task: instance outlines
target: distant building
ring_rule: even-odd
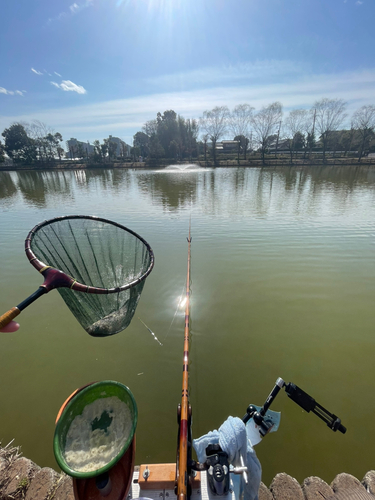
[[[84,157],[90,156],[89,155],[94,153],[94,146],[89,143],[88,141],[86,142],[79,141],[74,138],[72,138],[66,142],[68,148],[68,152],[66,153],[66,157],[71,159],[81,157],[83,156],[79,156],[83,154]]]
[[[95,150],[94,146],[88,142],[77,141],[79,140],[72,138],[70,140],[66,141],[68,152],[66,155],[67,158],[74,158],[87,157],[94,154]],[[115,155],[116,158],[125,158],[130,157],[130,151],[131,147],[119,138],[110,135],[106,141],[116,144],[116,148]]]
[[[216,147],[215,149],[220,151],[227,152],[237,150],[238,148],[239,141],[235,140],[224,140],[220,142],[218,142],[216,143]]]
[[[275,138],[270,142],[268,146],[268,150],[271,154],[271,152],[276,152],[276,148],[277,146],[277,151],[281,152],[282,151],[289,151],[289,139],[279,139]]]
[[[130,149],[131,147],[119,138],[118,137],[114,137],[110,135],[108,139],[111,142],[116,144],[117,146],[115,155],[117,156],[115,157],[124,157],[122,158],[130,157]]]

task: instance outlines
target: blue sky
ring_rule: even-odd
[[[148,120],[155,118],[157,112],[172,109],[186,118],[199,118],[204,111],[219,105],[226,105],[231,109],[237,104],[248,103],[257,109],[278,99],[283,104],[285,113],[294,108],[309,108],[321,97],[346,99],[349,115],[363,104],[375,104],[375,4],[373,0],[68,0],[14,0],[1,3],[2,26],[0,33],[0,132],[14,122],[40,120],[63,135],[64,140],[74,137],[84,141],[101,140],[111,134],[131,143],[133,135]]]

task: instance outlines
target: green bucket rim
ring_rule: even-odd
[[[128,387],[118,382],[108,380],[93,383],[81,390],[72,397],[64,408],[58,421],[55,430],[53,442],[53,449],[56,460],[62,471],[73,477],[83,479],[94,477],[104,473],[111,469],[122,457],[129,447],[134,437],[137,424],[138,412],[136,402],[132,393]],[[61,444],[65,444],[66,435],[73,419],[70,422],[68,427],[66,424],[66,418],[70,411],[77,403],[84,396],[91,392],[96,392],[98,387],[103,388],[109,386],[114,386],[122,389],[129,396],[133,409],[130,408],[133,414],[132,428],[127,440],[115,457],[103,467],[93,471],[85,472],[76,471],[69,466],[65,460]],[[74,415],[75,416],[82,414],[84,408],[89,402],[82,407],[81,412]],[[95,397],[92,402],[99,398]]]

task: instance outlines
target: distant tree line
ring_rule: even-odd
[[[258,155],[265,164],[266,155],[289,154],[291,164],[297,156],[307,158],[319,152],[325,162],[327,154],[345,156],[356,154],[360,163],[362,156],[375,151],[375,105],[364,105],[355,111],[350,120],[350,128],[342,128],[348,117],[346,112],[347,104],[343,99],[323,99],[315,102],[311,109],[293,109],[283,119],[283,108],[281,103],[273,102],[257,111],[247,103],[237,105],[231,112],[227,106],[218,106],[210,110],[206,110],[199,119],[186,119],[172,110],[157,113],[156,118],[146,122],[140,131],[135,134],[130,152],[134,162],[140,157],[150,159],[186,160],[201,159],[207,160],[209,154],[215,164],[220,150],[219,143],[225,136],[233,138],[230,145],[239,160],[241,154],[246,161],[248,154]],[[61,144],[63,140],[60,134],[38,120],[31,123],[15,123],[1,133],[5,144],[0,141],[0,162],[4,162],[7,156],[15,163],[48,163],[64,157],[65,151]],[[122,140],[110,136],[102,142],[95,140],[93,145],[83,143],[74,139],[67,141],[68,155],[72,158],[80,158],[89,162],[101,163],[117,159],[125,159],[128,155],[129,146]]]
[[[62,135],[43,123],[36,120],[30,123],[14,123],[10,127],[5,129],[2,133],[4,144],[0,141],[0,163],[6,162],[6,156],[16,164],[44,164],[51,163],[57,160],[61,161],[66,156],[66,152],[62,145],[63,140]],[[84,143],[73,138],[66,142],[67,150],[67,155],[72,159],[82,159],[92,162],[102,163],[108,161],[118,158],[122,159],[128,156],[128,150],[130,147],[121,139],[110,136],[101,143],[99,140],[95,140],[93,145]]]
[[[359,162],[363,155],[375,150],[375,105],[366,105],[356,110],[351,119],[350,129],[341,129],[347,117],[345,100],[323,98],[315,103],[311,109],[297,109],[290,111],[283,121],[282,103],[275,102],[263,107],[258,111],[248,104],[239,104],[231,112],[226,105],[204,111],[199,120],[186,120],[171,110],[157,114],[157,119],[146,122],[141,131],[134,134],[133,149],[134,157],[139,156],[154,158],[183,159],[199,158],[202,153],[206,162],[209,149],[214,163],[216,163],[218,151],[217,146],[220,140],[230,135],[237,144],[237,159],[241,154],[246,161],[247,154],[257,152],[265,163],[266,154],[288,151],[291,164],[297,154],[302,152],[304,158],[308,157],[313,151],[320,150],[324,162],[328,151],[334,155],[338,152],[346,157],[351,151],[356,150]],[[197,139],[201,131],[201,141]]]

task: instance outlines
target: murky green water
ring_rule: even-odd
[[[20,302],[37,288],[42,280],[26,259],[22,245],[29,230],[42,220],[65,214],[93,214],[117,221],[136,231],[150,243],[156,255],[155,269],[147,280],[136,314],[156,333],[164,346],[158,345],[136,316],[128,330],[109,338],[92,338],[79,326],[57,292],[52,292],[21,313],[19,333],[0,335],[0,439],[4,445],[14,438],[24,454],[42,466],[57,467],[52,450],[55,415],[63,401],[76,388],[91,381],[113,378],[129,386],[138,402],[137,463],[175,460],[176,432],[176,409],[181,393],[184,314],[175,310],[185,283],[189,216],[192,221],[192,333],[190,379],[194,437],[218,427],[230,415],[242,416],[249,403],[262,404],[279,376],[300,386],[324,406],[341,417],[348,430],[346,435],[331,432],[315,415],[305,413],[283,393],[278,396],[273,409],[282,411],[281,428],[257,446],[257,453],[262,463],[264,483],[269,484],[276,473],[284,471],[301,480],[315,474],[330,482],[337,473],[348,472],[360,478],[375,465],[375,360],[375,169],[352,167],[348,168],[276,169],[226,169],[173,172],[114,170],[0,173],[0,309],[2,313]]]

